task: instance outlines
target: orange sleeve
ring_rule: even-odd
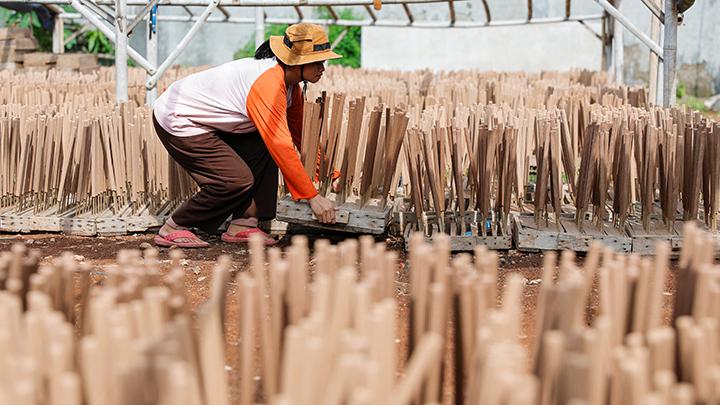
[[[282,173],[289,190],[294,199],[310,199],[318,194],[311,180],[305,171],[298,154],[293,145],[293,138],[288,127],[287,106],[287,91],[285,87],[282,68],[278,66],[263,73],[252,85],[246,102],[248,117],[253,121],[269,151]]]
[[[291,105],[287,113],[288,124],[292,138],[294,144],[298,150],[301,150],[302,132],[303,116],[304,100],[302,92],[302,89],[299,84],[293,88]]]

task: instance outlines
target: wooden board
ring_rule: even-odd
[[[79,217],[45,216],[31,215],[2,214],[0,218],[0,232],[24,233],[37,232],[60,232],[73,235],[92,236],[99,235],[108,236],[125,234],[145,231],[151,228],[162,226],[166,217],[147,215],[137,216]]]
[[[450,236],[450,248],[452,252],[473,252],[476,246],[481,245],[485,245],[488,249],[495,250],[507,250],[512,249],[512,235],[500,236],[457,236]],[[404,237],[404,247],[407,252],[409,249],[409,237]],[[427,237],[424,239],[428,242],[432,242],[432,237]]]
[[[57,54],[42,52],[31,52],[24,55],[24,59],[23,61],[25,67],[43,67],[47,65],[55,64],[57,60]]]
[[[444,216],[446,227],[446,233],[449,233],[451,252],[473,252],[476,246],[481,245],[485,245],[488,249],[499,250],[508,250],[512,248],[513,242],[512,231],[504,232],[497,226],[493,228],[494,234],[482,235],[473,235],[471,230],[471,224],[476,224],[477,219],[475,211],[465,211],[465,223],[467,228],[462,232],[456,229],[456,234],[447,231],[454,225],[458,224],[454,217],[453,213],[446,212]],[[408,213],[399,213],[395,219],[398,223],[396,228],[403,229],[404,246],[407,251],[409,248],[409,241],[411,233],[419,230],[418,220],[414,212]],[[437,215],[433,212],[425,212],[422,219],[427,224],[425,240],[431,242],[433,232],[438,232],[438,226]]]
[[[278,201],[276,220],[283,221],[312,228],[354,233],[380,234],[384,233],[391,217],[391,206],[387,204],[385,208],[380,207],[377,201],[372,201],[361,209],[356,201],[349,201],[339,206],[338,220],[343,223],[331,224],[322,224],[313,218],[313,214],[307,201],[295,202],[289,195]]]
[[[98,67],[97,60],[97,56],[93,54],[74,54],[64,54],[58,55],[56,63],[56,67],[59,69],[89,69]]]
[[[668,230],[666,225],[659,220],[651,220],[649,230],[643,229],[642,224],[638,221],[631,219],[626,225],[625,230],[632,239],[632,252],[644,255],[652,255],[655,251],[655,245],[657,241],[667,241],[670,243],[673,253],[677,254],[682,246],[681,235],[679,230],[682,225],[682,221],[678,221],[675,228]]]
[[[578,229],[574,220],[564,219],[561,222],[563,231],[558,234],[558,248],[572,250],[578,252],[587,252],[591,244],[596,241],[610,247],[619,252],[630,252],[632,249],[632,239],[624,232],[618,230],[610,224],[604,224],[601,231],[591,221],[585,220],[582,229]]]
[[[512,219],[513,229],[513,237],[517,250],[535,252],[542,250],[558,250],[560,229],[556,228],[554,224],[547,226],[543,224],[539,226],[535,223],[534,216],[525,214],[515,214]]]
[[[572,218],[562,218],[558,228],[552,221],[548,224],[536,224],[533,216],[525,214],[515,214],[513,231],[515,243],[518,250],[525,251],[558,250],[568,249],[578,252],[587,252],[591,244],[596,241],[610,247],[619,252],[632,252],[632,238],[626,234],[624,230],[618,230],[610,224],[604,224],[603,229],[599,230],[592,222],[585,220],[582,229],[579,229]]]

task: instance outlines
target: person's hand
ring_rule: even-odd
[[[310,199],[309,202],[310,206],[318,221],[322,223],[336,223],[336,213],[338,209],[334,205],[331,201],[319,195],[317,195]]]

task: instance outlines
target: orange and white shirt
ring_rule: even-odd
[[[302,133],[303,99],[299,84],[290,88],[285,87],[283,70],[275,58],[257,60],[250,58],[233,61],[193,74],[175,82],[158,98],[154,106],[154,115],[160,125],[170,134],[181,137],[193,136],[216,131],[236,133],[240,136],[244,133],[259,132],[271,155],[281,171],[292,197],[296,199],[309,199],[318,194],[303,166],[295,147],[299,150]]]

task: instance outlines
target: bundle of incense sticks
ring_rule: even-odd
[[[0,81],[7,85],[0,89],[0,104],[15,104],[25,106],[38,106],[54,104],[74,104],[73,112],[83,108],[107,103],[114,104],[115,98],[115,69],[111,67],[102,67],[87,73],[81,73],[58,69],[52,69],[45,71],[20,70],[15,71],[5,70],[0,71]],[[137,105],[144,105],[145,103],[147,73],[142,68],[128,68],[128,86],[129,100]],[[163,76],[158,85],[159,93],[163,92],[171,83],[193,73],[206,69],[208,66],[188,67],[177,66],[169,69]]]
[[[423,106],[451,102],[465,105],[494,103],[498,104],[505,103],[517,106],[523,105],[533,107],[545,106],[549,95],[556,100],[561,95],[581,91],[596,100],[603,98],[614,103],[644,106],[644,88],[610,87],[605,73],[576,70],[569,72],[516,73],[500,72],[483,72],[470,70],[445,72],[433,72],[425,70],[403,72],[367,69],[349,69],[331,65],[325,72],[323,79],[318,85],[309,87],[309,99],[319,97],[322,91],[332,91],[343,92],[349,97],[367,97],[388,105],[417,105]]]
[[[406,296],[396,253],[368,238],[348,240],[334,246],[323,240],[316,241],[311,261],[307,238],[298,235],[284,253],[275,247],[265,251],[261,239],[252,239],[249,270],[231,274],[229,256],[218,257],[208,298],[196,310],[190,307],[180,251],[171,251],[169,268],[161,268],[157,250],[122,250],[116,264],[104,267],[104,280],[89,264],[77,264],[70,253],[48,263],[40,263],[40,253],[18,245],[0,255],[0,378],[1,403],[36,404],[258,404],[410,404],[415,403],[552,404],[571,403],[610,404],[716,403],[720,387],[720,361],[717,354],[720,281],[713,259],[714,238],[688,223],[672,303],[664,302],[670,246],[659,242],[655,258],[619,254],[595,244],[581,265],[570,251],[545,254],[540,287],[530,287],[519,274],[505,274],[504,288],[498,289],[498,254],[479,246],[473,255],[450,256],[450,237],[439,233],[430,244],[420,232],[412,236]],[[524,313],[529,289],[539,289],[534,312]],[[226,345],[226,329],[239,330],[237,350]],[[234,364],[227,364],[227,349],[239,351]],[[534,326],[527,331],[522,318],[529,315]],[[237,305],[237,316],[229,317],[228,305]]]
[[[439,231],[462,235],[468,232],[478,235],[493,233],[495,228],[502,228],[504,232],[509,232],[510,209],[524,210],[523,190],[528,181],[528,168],[531,158],[537,158],[537,189],[534,208],[538,220],[549,212],[556,215],[562,212],[563,189],[561,174],[574,172],[573,152],[568,132],[559,129],[568,125],[563,112],[559,110],[542,111],[528,110],[513,111],[506,105],[476,106],[470,108],[459,106],[452,112],[441,106],[435,106],[424,110],[421,125],[410,129],[405,141],[405,161],[407,165],[407,181],[411,201],[416,213],[431,212],[438,218]],[[444,222],[448,212],[451,223]],[[484,225],[491,222],[490,230]],[[468,219],[468,211],[474,214]]]
[[[369,104],[364,97],[346,101],[345,95],[341,93],[328,96],[324,93],[313,102],[306,101],[304,106],[303,139],[300,153],[306,172],[317,182],[320,193],[325,196],[336,194],[335,201],[342,203],[349,199],[359,200],[361,206],[365,205],[373,198],[381,200],[380,204],[384,206],[390,194],[395,195],[395,187],[398,183],[398,165],[402,143],[409,120],[402,109]],[[332,188],[333,181],[337,181],[338,187]]]
[[[507,228],[510,211],[535,213],[536,221],[559,224],[561,214],[573,216],[581,229],[589,211],[597,227],[612,223],[620,229],[637,218],[648,231],[662,223],[670,230],[676,221],[698,219],[716,231],[720,170],[716,163],[720,124],[683,109],[649,107],[643,89],[611,86],[603,75],[584,71],[504,74],[493,72],[392,72],[330,68],[319,86],[311,86],[306,106],[300,152],[305,169],[324,196],[333,196],[338,203],[357,199],[363,206],[376,199],[381,206],[401,195],[407,197],[417,217],[436,217],[438,231],[481,234]],[[115,108],[113,98],[113,70],[102,68],[90,74],[57,71],[37,72],[0,72],[0,78],[11,85],[0,90],[0,209],[5,213],[41,216],[120,216],[129,212],[162,215],[195,191],[195,184],[170,160],[153,133],[149,109],[142,107],[144,74],[138,69],[130,69],[132,102]],[[172,69],[160,86],[161,92],[169,83],[203,68]],[[525,192],[529,184],[534,183],[534,193]]]
[[[193,193],[196,187],[188,175],[171,159],[155,134],[152,122],[152,110],[147,107],[137,107],[131,102],[119,106],[99,105],[77,111],[72,104],[49,105],[32,107],[0,106],[0,169],[3,173],[0,180],[0,207],[13,209],[18,212],[29,210],[37,214],[49,211],[57,215],[70,211],[74,214],[110,212],[119,215],[126,211],[135,212],[147,210],[154,214],[171,204],[177,204]]]

